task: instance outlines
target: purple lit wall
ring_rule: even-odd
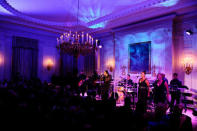
[[[15,36],[24,37],[38,40],[38,76],[43,82],[44,80],[49,81],[50,79],[52,74],[57,73],[58,73],[58,64],[59,56],[57,52],[56,45],[56,40],[57,34],[46,31],[42,29],[39,29],[13,24],[6,22],[1,22],[0,27],[0,59],[3,58],[3,62],[0,63],[0,80],[8,79],[8,81],[11,77],[12,61],[12,37]],[[53,62],[53,66],[52,68],[49,72],[44,65],[44,60],[49,59]]]
[[[174,46],[175,44],[174,53],[174,66],[176,67],[174,71],[179,72],[181,80],[185,83],[184,84],[188,86],[188,87],[196,92],[197,92],[197,52],[197,12],[196,12],[191,13],[191,14],[180,17],[178,17],[176,23],[174,27]],[[193,69],[191,73],[192,74],[186,75],[183,69],[183,61],[185,57],[189,57],[187,56],[191,57],[191,58],[193,62]],[[194,33],[192,35],[188,35],[186,34],[186,30],[190,30]]]
[[[155,72],[157,73],[162,72],[160,73],[165,73],[168,79],[171,79],[172,69],[172,18],[175,16],[168,16],[170,17],[166,17],[163,19],[154,20],[147,22],[141,23],[137,25],[129,26],[131,27],[126,27],[123,29],[115,29],[115,38],[116,44],[115,49],[116,47],[115,56],[115,73],[116,78],[120,78],[121,74],[121,68],[122,66],[126,66],[126,72],[128,73],[128,62],[129,57],[128,50],[128,45],[134,43],[144,42],[151,41],[151,69],[154,65],[155,67]],[[107,68],[106,64],[109,59],[114,57],[113,56],[113,38],[112,36],[109,36],[101,38],[101,41],[103,45],[101,60],[101,68],[103,72]],[[151,75],[147,75],[151,78],[149,79],[154,79]],[[132,78],[136,76],[136,74],[132,74]]]
[[[125,27],[122,29],[115,29],[114,31],[116,35],[116,48],[115,67],[116,65],[115,73],[116,79],[119,79],[121,75],[121,67],[126,65],[126,71],[128,74],[128,46],[129,44],[142,42],[151,41],[151,64],[153,70],[153,65],[155,65],[155,69],[156,73],[160,72],[165,73],[168,80],[172,80],[172,73],[176,72],[179,74],[179,78],[184,85],[188,86],[190,90],[193,90],[197,92],[197,86],[196,88],[197,82],[197,52],[196,54],[197,46],[197,16],[195,12],[194,12],[189,15],[185,15],[180,17],[176,17],[174,21],[175,16],[170,16],[168,17],[136,24],[129,27]],[[109,59],[113,58],[113,39],[112,34],[109,34],[105,36],[105,35],[101,37],[101,42],[103,45],[101,56],[101,73],[106,69],[108,69],[106,64]],[[192,56],[193,61],[193,69],[190,75],[186,75],[183,69],[183,61],[186,56]],[[188,29],[190,29],[194,32],[192,35],[188,35],[184,32]],[[146,76],[150,79],[156,79],[151,74]],[[137,80],[135,74],[132,74],[132,79]]]

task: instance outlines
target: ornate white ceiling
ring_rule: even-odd
[[[154,10],[159,13],[160,11],[167,10],[171,9],[172,10],[179,6],[188,4],[189,3],[196,4],[195,0],[79,0],[80,7],[79,8],[79,24],[84,27],[89,28],[102,28],[113,27],[113,25],[120,25],[125,24],[125,22],[116,23],[116,19],[119,22],[122,17],[126,22],[127,16],[139,14],[139,15],[135,17],[140,17],[137,19],[143,19],[143,17],[146,13],[147,10]],[[0,0],[0,15],[5,15],[19,17],[27,21],[30,21],[35,23],[53,26],[71,27],[76,26],[77,22],[77,4],[78,0]],[[133,22],[136,18],[133,17],[132,19],[128,17],[129,19],[126,23]],[[150,13],[150,17],[152,17]]]

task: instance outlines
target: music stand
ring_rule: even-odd
[[[184,103],[185,113],[187,110],[187,104],[193,104],[193,100],[187,100],[186,97],[191,97],[193,95],[190,93],[182,93],[183,97],[184,95],[184,100],[183,98],[182,103]]]

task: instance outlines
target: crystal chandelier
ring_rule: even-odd
[[[79,33],[77,32],[73,33],[70,31],[71,32],[67,32],[60,36],[60,38],[57,38],[57,48],[64,53],[66,53],[70,55],[73,55],[77,57],[81,54],[82,55],[86,55],[91,53],[97,49],[98,41],[99,40],[95,40],[95,43],[93,37],[87,33],[86,35],[82,32],[83,33]]]
[[[86,35],[84,32],[73,32],[69,31],[64,33],[58,38],[57,39],[57,49],[62,52],[77,57],[80,55],[87,55],[93,52],[97,49],[98,44],[98,40],[94,40],[92,36],[87,33]],[[79,0],[78,1],[77,19],[77,24],[78,26],[78,22],[79,6]]]

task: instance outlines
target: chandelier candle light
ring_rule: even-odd
[[[84,32],[78,33],[80,32],[73,32],[69,31],[64,33],[58,38],[57,39],[57,46],[58,50],[59,50],[64,53],[75,56],[75,57],[79,57],[79,55],[85,55],[90,54],[96,50],[98,45],[98,40],[95,40],[95,43],[93,37],[87,33],[88,34],[84,34]],[[77,23],[78,25],[79,8],[79,0],[78,1],[77,19]]]
[[[185,73],[188,75],[192,72],[193,68],[193,61],[192,57],[185,57],[184,59],[184,63],[183,64],[185,65],[183,65]]]
[[[85,39],[85,36],[83,32],[82,33],[78,33],[78,32],[73,33],[70,31],[69,33],[67,32],[60,36],[60,38],[57,38],[57,48],[65,53],[76,56],[77,58],[80,54],[82,55],[86,55],[91,53],[92,52],[96,49],[97,49],[98,41],[97,39],[94,43],[94,41],[93,37],[87,33]]]

